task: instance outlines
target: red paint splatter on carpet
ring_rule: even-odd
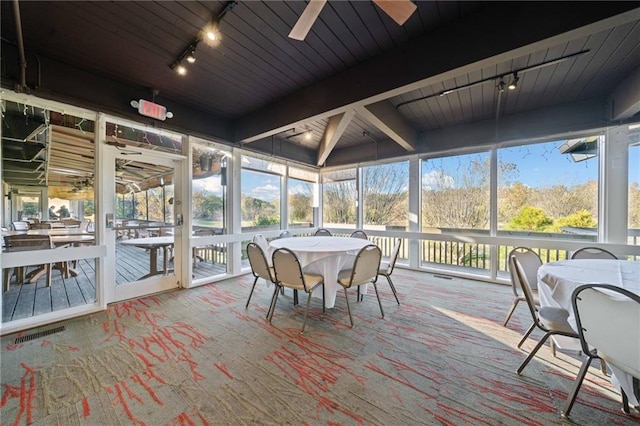
[[[20,408],[14,420],[13,424],[21,424],[24,418],[25,424],[31,424],[33,421],[33,412],[36,369],[29,367],[26,363],[21,363],[21,367],[25,370],[20,382],[20,386],[14,386],[6,384],[0,403],[0,408],[4,407],[10,399],[19,398],[19,406]]]

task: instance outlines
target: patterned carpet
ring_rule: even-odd
[[[417,272],[396,269],[394,277],[402,305],[398,307],[384,279],[379,283],[386,317],[382,320],[372,289],[362,303],[355,303],[355,293],[351,293],[355,327],[350,329],[343,293],[338,295],[336,306],[323,315],[320,299],[312,299],[306,332],[299,334],[305,303],[294,308],[290,292],[280,299],[271,325],[264,321],[272,290],[259,281],[248,310],[244,306],[253,278],[249,275],[190,290],[175,291],[112,305],[104,312],[28,332],[36,332],[64,325],[66,330],[16,345],[16,335],[2,337],[0,421],[2,425],[114,425],[323,424],[409,425],[422,424],[468,425],[525,424],[638,424],[640,415],[626,416],[621,412],[619,397],[596,365],[589,372],[572,413],[572,421],[563,420],[559,413],[581,361],[564,353],[553,359],[547,345],[519,377],[514,371],[527,354],[514,347],[530,322],[524,305],[518,308],[507,329],[500,325],[512,300],[509,287],[456,279],[448,280]],[[536,342],[531,340],[523,346],[528,352]]]

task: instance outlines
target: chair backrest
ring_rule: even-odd
[[[516,256],[522,266],[528,282],[529,286],[532,290],[537,290],[537,275],[538,269],[542,266],[542,262],[538,254],[528,247],[515,247],[508,255],[509,260],[512,256]],[[511,263],[509,263],[510,273],[514,273],[511,270]]]
[[[15,221],[17,222],[12,222],[13,229],[17,231],[25,231],[30,229],[30,225],[28,222],[20,221]]]
[[[319,228],[314,234],[314,236],[332,236],[332,233],[328,230],[323,228]]]
[[[640,296],[625,289],[606,284],[587,284],[578,287],[573,291],[572,302],[581,343],[584,352],[594,354],[636,378],[640,377]]]
[[[61,222],[63,223],[65,227],[80,227],[81,223],[81,221],[73,218],[60,218]]]
[[[55,248],[49,235],[26,235],[10,235],[4,236],[5,246],[5,251],[9,252],[26,251],[33,250],[50,249]]]
[[[253,238],[253,242],[259,246],[262,250],[264,253],[268,253],[269,247],[268,241],[266,239],[263,234],[255,234]]]
[[[528,279],[528,275],[524,262],[531,262],[531,258],[526,251],[522,252],[514,249],[509,256],[510,267],[513,272],[513,278],[516,286],[520,288],[523,293],[533,319],[536,324],[538,324],[538,319],[534,296]]]
[[[265,253],[258,244],[254,242],[250,242],[247,246],[247,253],[252,271],[254,276],[262,278],[269,281],[273,281],[274,279],[271,274]]]
[[[595,247],[584,247],[579,249],[572,253],[570,259],[618,259],[615,255],[607,250]]]
[[[380,248],[373,244],[369,244],[361,249],[356,256],[350,279],[350,286],[366,284],[367,283],[373,282],[377,279],[381,258],[381,252]]]
[[[396,261],[398,257],[400,248],[401,246],[402,239],[401,238],[397,238],[391,253],[389,261],[389,265],[387,271],[387,275],[391,275],[395,266]]]
[[[281,248],[274,251],[272,258],[275,275],[275,281],[281,285],[286,287],[301,288],[308,292],[309,290],[304,279],[304,275],[299,260],[293,251],[286,248]]]
[[[291,238],[293,236],[290,231],[286,230],[280,231],[279,238]]]
[[[357,230],[353,232],[351,232],[353,233],[349,236],[353,238],[368,239],[368,238],[365,232],[361,230]]]
[[[46,223],[38,222],[40,223],[35,223],[31,224],[31,229],[36,230],[48,229],[52,229],[52,227],[51,223]]]

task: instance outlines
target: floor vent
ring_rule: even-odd
[[[439,275],[434,274],[433,277],[443,279],[450,280],[454,279],[453,278],[449,276]]]
[[[15,344],[21,343],[50,335],[56,333],[60,332],[65,330],[65,326],[61,326],[56,328],[42,331],[20,337],[15,339]]]

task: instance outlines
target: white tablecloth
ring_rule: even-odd
[[[577,331],[576,322],[571,300],[572,293],[580,285],[590,283],[604,283],[623,288],[640,295],[640,262],[635,262],[622,260],[588,259],[577,259],[549,263],[542,265],[538,271],[538,288],[541,305],[546,306],[560,307],[569,311],[569,323]],[[610,365],[612,372],[612,383],[617,389],[621,386],[629,397],[629,401],[636,407],[639,403],[634,395],[631,376]],[[566,347],[564,343],[559,341],[559,346]]]
[[[337,292],[341,287],[337,282],[337,277],[340,270],[346,267],[350,267],[349,262],[353,262],[355,256],[361,248],[372,243],[368,240],[346,237],[328,237],[315,236],[307,237],[281,238],[270,242],[270,254],[277,248],[288,248],[295,253],[305,271],[323,275],[325,283],[325,306],[330,308],[334,306]],[[321,288],[313,292],[313,297],[322,297]]]

